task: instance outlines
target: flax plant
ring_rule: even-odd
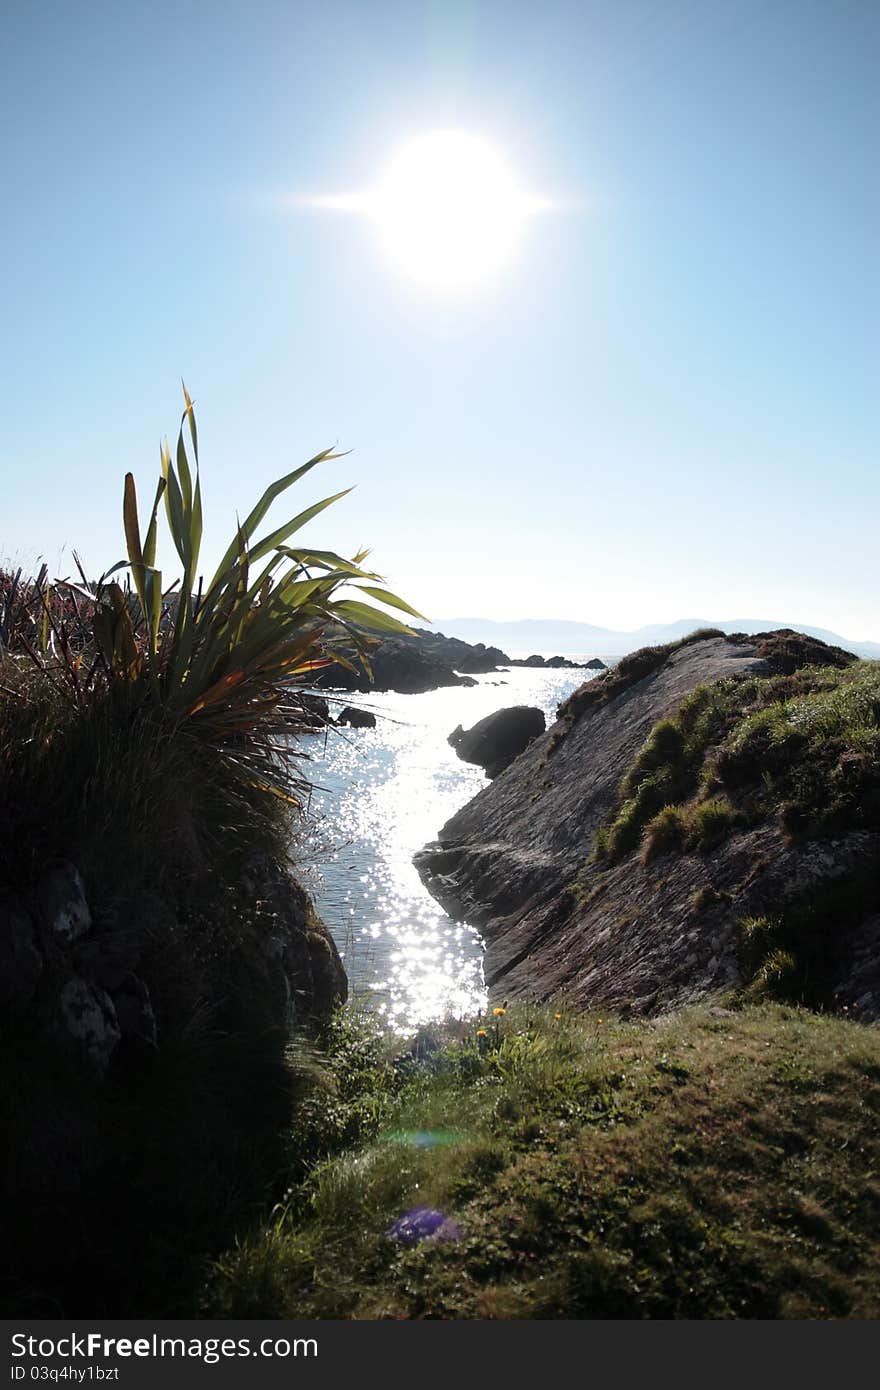
[[[311,470],[342,455],[326,450],[269,486],[236,531],[209,583],[198,577],[203,523],[197,428],[193,403],[184,385],[185,402],[174,459],[166,439],[160,447],[160,474],[145,531],[141,528],[134,477],[126,474],[122,515],[128,556],[90,585],[80,567],[80,581],[59,584],[69,599],[69,614],[59,619],[42,589],[43,635],[38,645],[27,644],[28,655],[75,704],[86,705],[104,690],[126,710],[154,710],[165,723],[220,749],[258,786],[291,799],[304,784],[292,775],[290,737],[303,728],[301,689],[316,671],[334,661],[350,668],[353,654],[369,673],[369,646],[385,634],[410,634],[410,628],[384,609],[390,607],[417,618],[422,615],[382,585],[381,577],[363,567],[367,550],[348,560],[332,551],[292,546],[302,527],[352,490],[347,488],[309,506],[261,538],[258,533],[272,505]],[[159,523],[162,511],[183,573],[167,588],[156,562]],[[114,577],[127,569],[131,580]]]

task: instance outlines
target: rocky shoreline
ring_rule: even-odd
[[[580,664],[562,656],[544,657],[535,654],[524,659],[513,659],[500,649],[480,643],[472,644],[424,629],[414,629],[413,635],[379,639],[369,650],[370,673],[365,670],[352,649],[350,654],[353,670],[334,662],[318,674],[314,683],[318,688],[352,691],[362,693],[393,691],[406,694],[423,693],[444,687],[476,685],[475,676],[503,672],[511,667],[563,669],[605,670],[604,663],[597,658]]]
[[[632,682],[591,681],[560,708],[560,718],[447,823],[414,860],[426,887],[450,914],[481,930],[486,945],[485,974],[493,998],[566,999],[576,1008],[604,1007],[626,1013],[664,1012],[743,983],[741,921],[775,919],[807,902],[842,892],[862,875],[876,882],[880,860],[880,832],[857,828],[835,837],[794,840],[776,820],[747,823],[710,850],[644,860],[636,851],[609,865],[591,860],[594,838],[618,807],[621,779],[659,722],[668,719],[697,687],[771,673],[796,662],[793,634],[782,634],[769,659],[767,638],[744,639],[716,634],[666,650],[642,675],[635,654]],[[844,926],[822,991],[829,1007],[859,1009],[861,1017],[880,1017],[880,917],[875,910],[857,911]],[[808,658],[818,663],[854,660],[836,649],[812,644]]]

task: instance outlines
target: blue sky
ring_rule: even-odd
[[[176,431],[182,375],[197,401],[206,510],[206,564],[225,547],[232,523],[268,481],[332,442],[355,452],[304,482],[292,510],[353,482],[358,489],[309,528],[312,541],[346,551],[369,543],[377,568],[428,616],[563,617],[623,628],[691,615],[772,617],[827,626],[854,638],[880,638],[877,559],[878,193],[876,173],[880,8],[867,0],[608,0],[604,3],[327,0],[317,3],[68,3],[5,5],[0,60],[4,213],[0,228],[4,315],[0,391],[4,431],[0,556],[69,571],[72,545],[95,572],[121,558],[121,478],[131,468],[145,500],[155,484],[159,435]],[[466,294],[431,291],[406,281],[364,218],[309,206],[308,197],[371,187],[403,141],[436,128],[474,132],[503,153],[525,188],[551,201],[503,276]]]

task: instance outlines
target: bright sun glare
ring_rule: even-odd
[[[393,157],[376,189],[362,194],[318,200],[322,205],[365,213],[377,227],[384,248],[398,270],[424,286],[440,290],[458,290],[479,286],[494,278],[510,265],[530,217],[546,208],[547,203],[521,190],[504,156],[482,139],[464,132],[438,131],[412,138]]]

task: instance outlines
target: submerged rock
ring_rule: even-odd
[[[544,732],[546,725],[544,714],[540,709],[524,706],[516,706],[497,711],[480,720],[467,732],[460,725],[450,734],[448,741],[462,760],[482,766],[489,778],[495,778],[539,735]]]

